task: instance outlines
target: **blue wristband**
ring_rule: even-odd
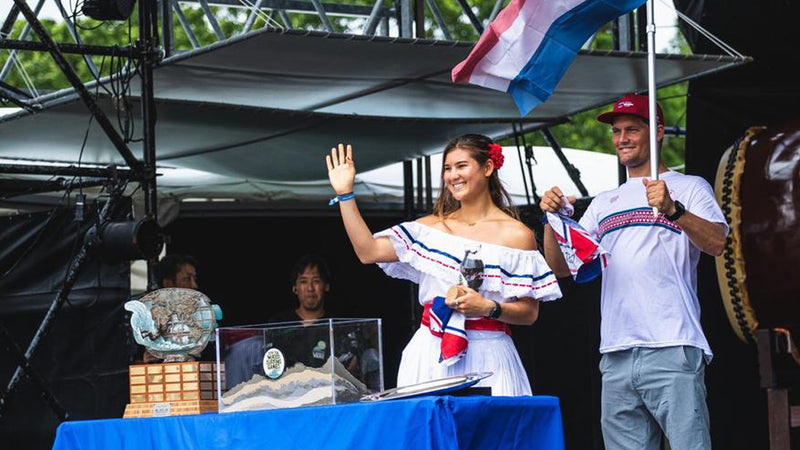
[[[329,201],[329,206],[333,206],[337,203],[347,201],[355,198],[353,191],[345,194],[339,195],[333,198]]]

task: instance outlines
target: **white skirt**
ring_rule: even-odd
[[[476,386],[491,386],[493,396],[520,396],[532,394],[529,381],[512,340],[505,332],[497,331],[467,330],[469,344],[465,355],[461,360],[450,366],[439,363],[441,339],[432,335],[427,327],[420,327],[404,349],[398,373],[397,386],[401,387],[437,379],[477,372],[493,372],[493,375],[479,382]]]

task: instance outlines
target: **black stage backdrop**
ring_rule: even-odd
[[[800,62],[796,48],[798,42],[796,21],[800,14],[800,4],[794,1],[770,0],[755,2],[740,0],[727,1],[675,0],[676,6],[713,33],[742,53],[754,57],[753,63],[690,83],[687,111],[686,171],[713,181],[721,154],[751,126],[778,124],[800,116],[800,87],[796,73]],[[716,356],[706,372],[713,448],[722,449],[755,449],[768,448],[768,434],[766,394],[759,386],[756,348],[739,341],[729,324],[720,296],[713,260],[704,257],[700,262],[698,289],[703,312],[702,324]],[[717,48],[707,40],[692,33],[688,39],[695,53],[718,53]],[[763,261],[763,264],[778,264],[787,262]]]
[[[49,383],[51,389],[73,419],[121,416],[127,399],[127,375],[128,355],[133,353],[127,344],[129,327],[125,324],[122,305],[129,294],[129,270],[127,264],[104,262],[92,257],[86,264],[66,303],[57,316],[50,333],[42,340],[34,359],[34,367]],[[73,211],[66,209],[59,209],[48,212],[0,218],[0,323],[24,351],[54,298],[66,274],[68,263],[80,244],[79,239],[94,220],[92,215],[81,225],[73,221]],[[58,421],[56,416],[40,397],[40,391],[26,379],[9,398],[0,421],[0,446],[4,449],[47,449],[51,447]],[[0,391],[4,391],[16,365],[11,355],[0,342]]]

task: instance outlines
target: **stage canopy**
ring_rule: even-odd
[[[522,123],[528,129],[564,122],[575,113],[609,103],[626,92],[647,90],[646,53],[581,51],[549,100],[522,118],[508,94],[450,81],[450,69],[469,54],[472,43],[345,35],[309,31],[264,29],[166,59],[155,70],[155,93],[158,110],[156,132],[157,158],[159,166],[200,170],[233,179],[261,182],[320,182],[327,179],[323,156],[334,143],[351,142],[355,144],[357,165],[361,172],[440,151],[448,138],[467,132],[483,133],[496,138],[510,135],[513,123]],[[0,118],[0,158],[73,163],[78,160],[90,114],[71,89],[39,97],[45,110],[34,114],[23,110]],[[658,55],[656,71],[660,87],[730,67],[743,61],[732,57],[693,55]],[[123,165],[123,161],[99,127],[93,124],[80,160],[84,163]],[[100,93],[99,104],[112,119],[117,116],[113,100]],[[135,155],[141,155],[141,145],[130,143]],[[134,90],[134,117],[140,114]],[[134,79],[130,86],[138,90],[139,81]]]

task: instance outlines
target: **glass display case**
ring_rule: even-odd
[[[384,390],[383,373],[382,333],[380,319],[323,319],[309,324],[302,322],[288,322],[240,327],[227,327],[216,329],[217,361],[220,374],[216,379],[220,412],[230,412],[358,402],[360,397]]]

